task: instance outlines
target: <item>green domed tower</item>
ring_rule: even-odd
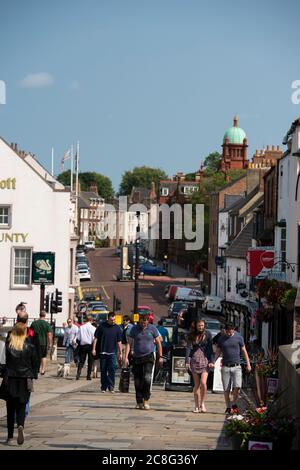
[[[246,134],[244,130],[238,126],[238,117],[234,115],[233,126],[227,129],[224,135],[223,142],[223,152],[220,169],[226,173],[228,170],[237,169],[245,169],[248,167],[247,148],[248,147]]]

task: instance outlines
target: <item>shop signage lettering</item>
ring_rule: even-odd
[[[19,243],[25,243],[27,240],[29,234],[27,233],[0,233],[0,243],[4,242]]]
[[[6,179],[0,180],[0,189],[16,189],[16,178],[8,178]]]

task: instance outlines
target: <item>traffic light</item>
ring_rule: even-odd
[[[47,313],[49,312],[50,300],[50,294],[48,294],[45,296],[44,303],[44,309]]]
[[[62,312],[62,292],[57,289],[56,288],[55,295],[56,311],[56,313],[58,313]]]
[[[53,297],[54,297],[52,292],[51,297],[50,308],[50,312],[51,314],[56,313],[56,302]]]
[[[121,309],[121,300],[117,298],[115,298],[115,310],[120,311]]]

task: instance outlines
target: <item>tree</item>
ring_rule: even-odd
[[[220,162],[222,155],[218,152],[212,152],[205,158],[204,162],[205,172],[206,176],[211,176],[211,175],[219,170]]]
[[[99,173],[93,172],[83,172],[78,174],[82,192],[83,191],[89,191],[91,185],[96,184],[98,191],[99,195],[105,199],[108,199],[112,197],[114,193],[111,180],[107,177]],[[57,180],[66,186],[70,186],[71,172],[72,171],[68,170],[58,175]],[[75,186],[75,175],[73,175],[73,181]]]
[[[162,169],[158,168],[153,168],[145,166],[140,167],[136,167],[131,170],[126,171],[122,176],[120,187],[120,195],[129,195],[133,187],[144,187],[150,189],[151,187],[151,183],[155,182],[157,190],[159,180],[164,179],[168,179],[167,175]]]

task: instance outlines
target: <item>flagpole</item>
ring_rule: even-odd
[[[76,205],[75,203],[76,218],[77,234],[79,234],[79,226],[78,207],[79,187],[79,154],[80,156],[79,149],[79,141],[77,141],[76,163]]]
[[[73,191],[73,145],[72,143],[71,150],[71,195]]]
[[[52,146],[51,157],[51,174],[53,178],[54,175],[54,149]]]

